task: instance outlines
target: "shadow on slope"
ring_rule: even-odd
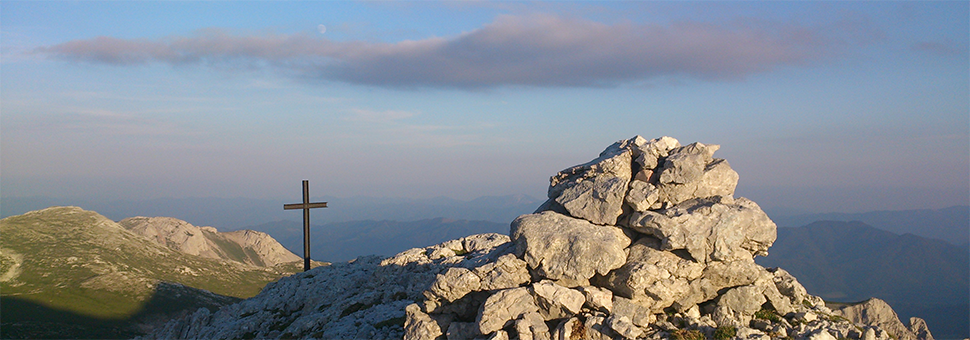
[[[155,286],[155,292],[135,314],[123,319],[112,319],[100,318],[49,307],[31,300],[16,296],[0,296],[0,338],[5,339],[111,339],[130,338],[144,334],[156,327],[164,325],[168,320],[192,313],[199,308],[206,308],[213,312],[222,306],[240,301],[239,298],[224,296],[174,283],[161,282]]]

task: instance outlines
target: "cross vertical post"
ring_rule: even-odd
[[[302,180],[303,192],[303,203],[284,204],[283,208],[286,210],[303,209],[304,235],[304,271],[308,271],[310,268],[310,248],[309,244],[310,240],[309,234],[310,222],[309,223],[310,217],[309,209],[314,208],[327,208],[327,202],[319,202],[311,203],[309,200],[308,180]]]

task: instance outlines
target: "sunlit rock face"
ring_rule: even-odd
[[[279,264],[300,261],[301,258],[288,250],[266,233],[250,230],[242,230],[227,232],[220,232],[212,227],[201,227],[195,226],[185,221],[169,217],[138,217],[125,218],[117,223],[130,231],[143,236],[159,244],[184,253],[209,258],[234,261],[257,266],[271,267]]]
[[[866,314],[852,310],[832,311],[783,269],[760,267],[753,258],[766,255],[776,236],[776,226],[753,200],[732,197],[739,177],[726,160],[714,158],[719,145],[696,143],[682,145],[671,136],[649,140],[638,136],[612,144],[590,162],[570,167],[550,177],[549,199],[533,213],[518,217],[510,224],[510,235],[475,235],[430,247],[411,249],[388,259],[364,258],[280,280],[255,298],[213,313],[203,310],[190,317],[172,322],[152,337],[224,338],[237,337],[277,338],[281,337],[447,339],[568,339],[758,338],[909,339],[909,334],[929,338],[925,324],[915,320],[910,330],[889,325],[883,316],[872,322],[851,316]]]

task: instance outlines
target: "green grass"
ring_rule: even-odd
[[[767,308],[763,308],[754,314],[754,318],[759,319],[766,320],[775,323],[781,322],[781,316],[775,311]]]
[[[717,328],[716,327],[713,337],[716,340],[725,340],[733,338],[737,335],[737,328],[733,326],[721,326]]]
[[[36,308],[75,314],[79,316],[108,321],[130,320],[146,310],[146,306],[160,310],[198,309],[188,295],[184,301],[157,295],[158,282],[175,282],[191,288],[177,287],[166,290],[164,294],[193,292],[192,288],[204,290],[228,297],[245,298],[254,296],[268,283],[302,269],[302,267],[278,265],[272,268],[262,268],[184,254],[127,231],[111,221],[93,212],[69,208],[53,208],[0,220],[0,243],[4,256],[0,256],[0,276],[13,266],[13,252],[22,258],[19,275],[6,282],[0,282],[0,296],[34,304]],[[5,305],[1,321],[8,327],[11,314]],[[59,321],[40,318],[31,327]],[[238,244],[233,252],[243,257],[249,257]],[[227,302],[233,299],[221,299]]]
[[[671,338],[675,340],[705,340],[704,334],[698,330],[691,330],[682,329],[674,331],[671,335]]]

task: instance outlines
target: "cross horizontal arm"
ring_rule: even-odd
[[[303,203],[283,204],[283,210],[305,209],[318,208],[327,208],[327,202],[317,202],[315,203]]]

